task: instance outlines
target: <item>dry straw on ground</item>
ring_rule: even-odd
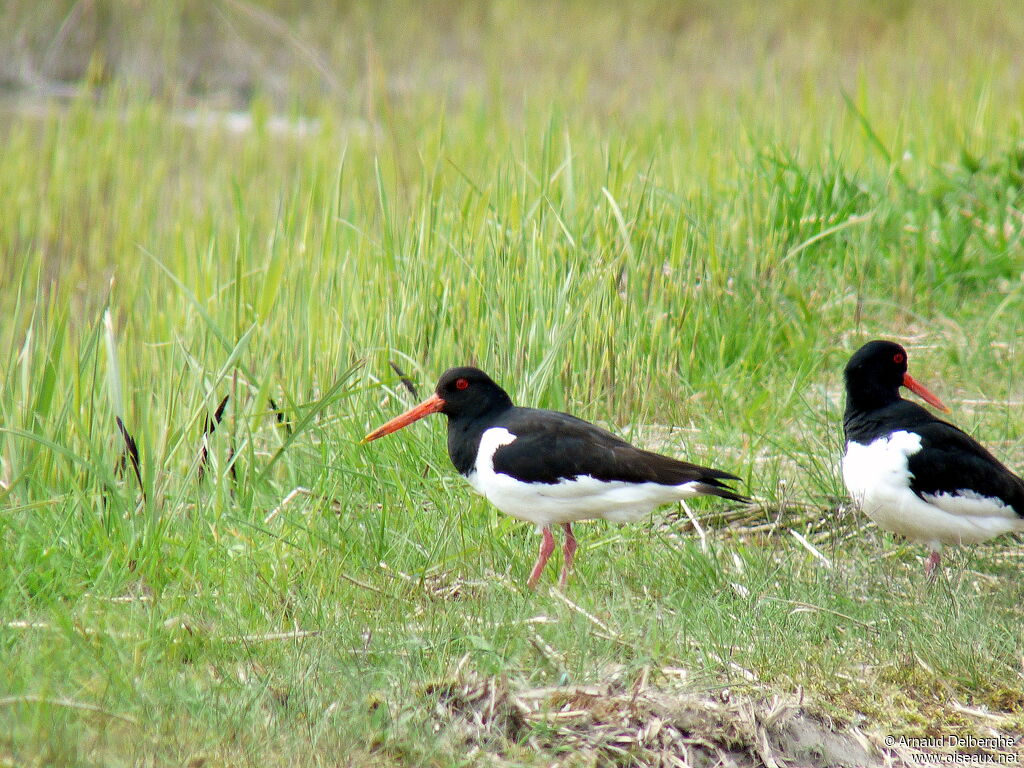
[[[634,685],[612,682],[600,685],[529,688],[514,688],[505,678],[486,678],[470,673],[458,673],[452,678],[425,687],[424,697],[434,701],[432,717],[438,733],[469,750],[476,764],[515,765],[525,751],[550,755],[561,766],[661,766],[673,768],[719,766],[771,768],[845,766],[907,766],[942,757],[884,745],[884,735],[868,734],[855,727],[838,727],[796,697],[756,697],[723,690],[712,693],[696,693],[650,685],[645,674]]]

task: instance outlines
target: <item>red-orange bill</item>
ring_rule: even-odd
[[[919,396],[928,403],[944,412],[949,413],[950,409],[934,394],[924,386],[913,378],[909,373],[904,373],[903,385]]]
[[[365,443],[382,437],[398,430],[426,416],[440,411],[447,403],[436,393],[421,403],[383,425],[365,436],[361,442]]]

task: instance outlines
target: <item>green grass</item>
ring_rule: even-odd
[[[177,37],[153,21],[125,43],[65,63],[96,86],[94,94],[29,110],[7,103],[0,129],[0,579],[0,764],[471,764],[466,745],[436,725],[431,684],[460,672],[507,678],[515,688],[666,676],[665,668],[685,668],[688,688],[762,698],[801,691],[812,710],[873,734],[1024,732],[1021,543],[1009,537],[952,557],[946,578],[931,586],[921,578],[921,549],[879,532],[847,505],[839,473],[842,363],[861,342],[879,336],[907,340],[913,372],[954,408],[953,418],[1014,467],[1024,467],[1020,338],[1024,329],[1024,102],[1014,61],[1024,30],[1012,3],[978,5],[968,14],[952,3],[845,4],[818,18],[803,1],[753,7],[537,5],[532,16],[499,1],[485,11],[446,3],[408,25],[409,6],[386,10],[270,8],[346,86],[326,87],[290,45],[264,47],[266,73],[252,70],[251,130],[189,124],[192,101],[213,110],[234,49],[216,36],[255,8],[228,2],[208,25],[192,6],[167,6]],[[538,543],[533,531],[475,498],[448,463],[440,417],[366,446],[361,435],[414,402],[389,363],[395,362],[425,394],[448,365],[478,363],[524,404],[568,410],[652,447],[736,472],[760,504],[755,517],[730,526],[727,504],[699,501],[708,547],[674,514],[633,526],[581,525],[578,569],[563,599],[553,592],[554,566],[534,594],[522,588]],[[12,3],[12,25],[38,52],[60,21]],[[213,30],[206,84],[184,84],[196,40],[191,27]],[[549,764],[554,753],[492,743],[510,763]],[[226,395],[230,397],[199,480],[204,424]],[[116,427],[118,415],[139,445],[141,492]],[[314,121],[308,134],[281,133],[277,114]],[[155,85],[128,64],[168,62]],[[829,569],[787,530],[806,536],[833,564]],[[111,36],[132,18],[104,17]]]

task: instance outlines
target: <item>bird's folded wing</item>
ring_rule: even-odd
[[[677,485],[694,481],[719,485],[719,479],[738,479],[730,473],[703,467],[639,449],[603,429],[571,416],[547,411],[525,412],[520,424],[508,424],[504,427],[517,436],[514,441],[497,449],[493,457],[494,471],[511,475],[524,482],[557,483],[568,478],[587,476],[603,481],[619,481],[633,483],[651,482],[667,485]]]
[[[973,438],[954,426],[942,421],[936,420],[929,424],[915,429],[922,437],[921,450],[908,457],[908,468],[912,475],[911,488],[918,496],[953,514],[988,516],[995,515],[1024,517],[1024,481],[1007,468]]]

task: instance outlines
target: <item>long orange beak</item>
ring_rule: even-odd
[[[913,378],[909,373],[904,373],[903,385],[919,396],[928,403],[944,412],[949,413],[950,409],[934,394],[924,386]]]
[[[417,405],[366,435],[361,442],[366,443],[394,432],[428,415],[438,412],[446,405],[446,401],[435,393],[421,403]]]

